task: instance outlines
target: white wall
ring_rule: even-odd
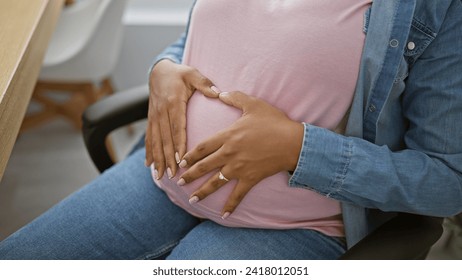
[[[154,59],[164,48],[177,39],[180,34],[184,31],[188,16],[193,0],[131,0],[128,5],[124,18],[124,38],[118,64],[113,75],[113,80],[117,90],[124,90],[147,82],[147,72]]]

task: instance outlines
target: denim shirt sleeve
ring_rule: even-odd
[[[460,14],[462,7],[461,1],[453,1],[453,6],[449,9],[441,29],[436,37],[413,66],[406,81],[406,88],[400,101],[403,111],[403,120],[409,124],[403,140],[406,149],[394,152],[386,145],[377,145],[360,138],[343,136],[316,126],[305,124],[305,135],[298,165],[289,182],[291,186],[307,188],[329,197],[368,208],[376,208],[386,211],[395,211],[416,213],[435,216],[450,216],[462,211],[462,74],[462,34]]]
[[[169,46],[156,57],[153,64],[150,69],[149,73],[151,72],[154,67],[160,60],[167,59],[179,64],[182,62],[182,58],[184,50],[186,39],[186,32],[184,32],[177,41],[172,44]]]

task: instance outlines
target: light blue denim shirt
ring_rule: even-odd
[[[360,72],[345,136],[305,123],[305,134],[297,168],[290,179],[289,186],[309,189],[342,202],[344,220],[348,245],[351,246],[395,212],[407,212],[435,216],[450,216],[462,211],[462,0],[375,0],[365,16],[364,30],[367,34],[361,62]],[[180,64],[187,35],[187,31],[180,39],[157,57],[156,61],[168,58]]]

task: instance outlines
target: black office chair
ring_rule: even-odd
[[[398,215],[382,225],[346,252],[340,259],[424,259],[431,247],[440,237],[442,233],[442,218],[438,218],[404,213],[399,213]],[[102,172],[114,164],[105,145],[105,138],[112,131],[120,127],[147,117],[149,91],[147,85],[124,92],[112,95],[90,106],[83,115],[83,137],[90,156],[99,171]]]

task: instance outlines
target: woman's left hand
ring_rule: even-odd
[[[221,131],[198,145],[192,151],[187,152],[180,163],[180,167],[190,167],[183,175],[178,182],[180,186],[191,182],[214,170],[218,170],[211,178],[191,195],[190,202],[193,203],[203,199],[217,190],[231,180],[236,178],[237,182],[222,211],[222,217],[226,218],[231,214],[253,186],[263,179],[282,171],[293,171],[297,165],[299,153],[301,149],[304,130],[303,124],[289,119],[286,114],[262,100],[247,95],[241,92],[220,93],[219,98],[222,102],[242,110],[242,116],[228,128]]]

